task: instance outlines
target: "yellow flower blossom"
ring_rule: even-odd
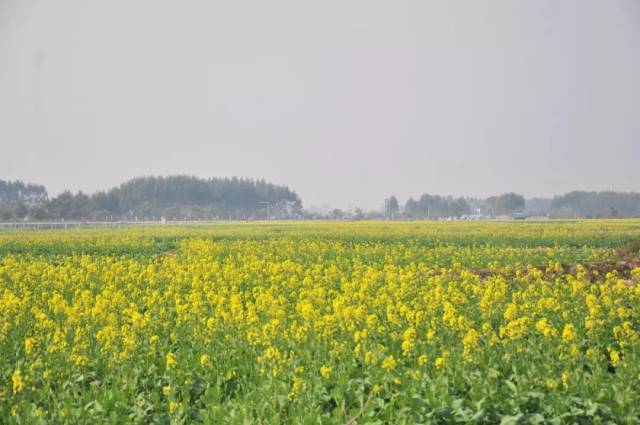
[[[562,333],[562,337],[563,341],[567,342],[571,342],[575,340],[577,336],[575,329],[575,327],[571,324],[566,324],[563,329]]]
[[[299,395],[302,390],[304,387],[304,382],[301,378],[296,376],[293,379],[290,392],[289,391],[288,397],[291,401],[293,399],[298,395]]]
[[[367,351],[365,354],[364,359],[365,364],[369,365],[373,363],[374,361],[374,356],[372,352],[371,351]]]
[[[397,362],[394,356],[390,355],[385,358],[382,363],[381,367],[386,370],[392,370],[397,366]]]
[[[418,359],[418,364],[422,366],[426,364],[428,362],[428,358],[427,356],[423,354]]]
[[[210,365],[211,364],[209,355],[204,354],[200,356],[200,363],[201,367],[206,367]]]
[[[320,369],[320,374],[323,378],[327,379],[330,377],[332,370],[330,367],[326,366],[322,366]]]
[[[25,339],[24,344],[25,348],[25,352],[28,354],[32,354],[37,346],[37,342],[36,338],[30,337]]]
[[[20,369],[15,369],[12,375],[11,380],[12,378],[12,383],[13,393],[16,394],[20,392],[24,389],[25,385],[24,381],[22,377]]]
[[[618,351],[614,349],[609,349],[609,353],[612,365],[615,367],[619,366],[619,365],[621,361],[621,357],[619,351]]]
[[[170,369],[174,368],[177,364],[177,359],[175,355],[171,352],[170,352],[165,355],[166,360],[166,366],[169,370]]]

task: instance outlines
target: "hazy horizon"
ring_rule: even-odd
[[[65,189],[89,192],[109,188],[136,176],[182,174],[204,177],[251,177],[289,186],[299,194],[305,206],[378,209],[384,198],[392,194],[402,201],[425,193],[480,197],[515,191],[529,198],[551,196],[573,190],[640,191],[640,2],[633,0],[456,1],[240,2],[232,3],[116,0],[108,2],[0,0],[0,179],[43,183],[53,196]]]

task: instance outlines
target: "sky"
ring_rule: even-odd
[[[378,209],[392,193],[402,202],[425,193],[480,197],[514,191],[529,197],[550,196],[574,189],[640,191],[640,0],[390,0],[254,1],[170,0],[0,0],[0,179],[43,183],[53,196],[65,189],[91,191],[109,188],[135,176],[185,174],[207,177],[239,176],[261,178],[291,187],[301,196],[304,206],[327,205],[342,208]]]

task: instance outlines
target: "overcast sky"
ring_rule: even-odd
[[[339,207],[378,208],[386,196],[394,194],[402,201],[424,193],[485,196],[514,190],[527,196],[547,196],[574,189],[640,191],[640,0],[493,0],[443,1],[363,0],[282,1],[0,0],[0,179],[18,179],[45,184],[52,195],[64,189],[91,191],[108,188],[134,176],[176,174],[259,177],[295,188],[306,206],[326,204]]]

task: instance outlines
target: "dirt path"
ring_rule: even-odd
[[[580,264],[592,280],[599,276],[603,276],[611,272],[616,271],[621,278],[629,280],[632,270],[640,267],[640,240],[623,245],[616,250],[616,258],[612,261],[594,262],[590,263]],[[578,271],[578,264],[562,264],[563,274],[576,274]],[[484,278],[486,278],[492,275],[501,274],[485,269],[473,269],[472,272]],[[520,270],[522,275],[529,274],[529,269],[524,268]],[[509,275],[516,274],[512,271]],[[550,274],[557,274],[556,271]]]

